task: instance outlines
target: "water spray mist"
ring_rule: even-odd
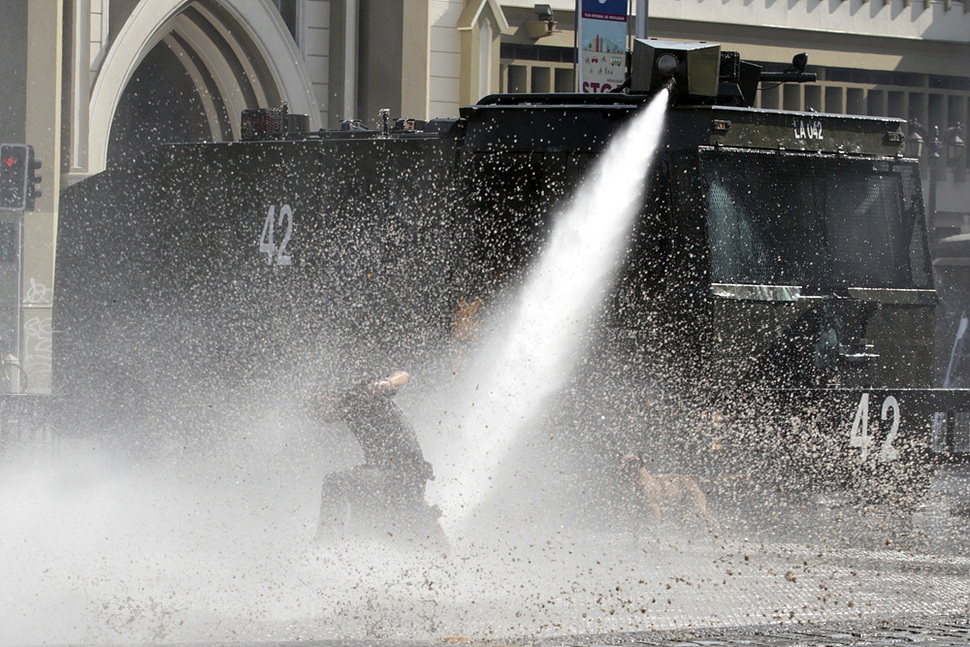
[[[446,523],[456,531],[489,495],[497,467],[509,458],[510,452],[548,398],[562,388],[574,364],[590,340],[590,322],[608,291],[644,196],[648,168],[661,139],[668,92],[663,91],[616,136],[578,190],[567,208],[556,218],[552,234],[504,321],[496,322],[466,378],[467,398],[459,418],[463,421],[457,453],[442,466],[437,494],[446,512]]]

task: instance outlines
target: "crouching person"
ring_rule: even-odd
[[[333,538],[350,533],[389,537],[397,535],[441,541],[443,536],[438,520],[440,512],[425,502],[426,483],[434,478],[432,466],[425,460],[414,429],[394,400],[394,396],[410,379],[406,371],[396,371],[385,377],[364,381],[336,396],[323,395],[316,404],[317,416],[329,422],[341,422],[347,425],[362,448],[365,463],[348,470],[327,475],[323,483],[318,538]]]

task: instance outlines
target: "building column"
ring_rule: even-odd
[[[34,147],[36,157],[42,161],[40,190],[43,194],[35,200],[35,211],[24,213],[21,289],[22,312],[20,335],[20,361],[28,377],[30,392],[49,392],[51,384],[51,320],[54,280],[54,257],[56,245],[57,201],[60,189],[61,153],[63,2],[30,2],[27,23],[29,48],[27,62],[25,141]]]
[[[411,117],[425,120],[429,115],[430,47],[430,0],[404,0],[404,10],[402,20],[402,29],[403,33],[402,52],[401,117]]]
[[[342,121],[362,118],[358,104],[358,50],[360,13],[358,0],[333,0],[329,6],[329,44],[328,59],[329,63],[328,78],[328,129],[338,129]]]

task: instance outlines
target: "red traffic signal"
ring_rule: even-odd
[[[34,185],[40,181],[40,177],[35,172],[41,165],[40,160],[35,160],[32,146],[20,144],[0,144],[0,210],[13,211],[21,211],[34,210],[34,198],[39,194]]]

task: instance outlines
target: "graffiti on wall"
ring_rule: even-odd
[[[52,305],[52,289],[32,278],[29,287],[25,290],[23,304],[25,308],[22,332],[23,336],[23,355],[21,365],[30,385],[30,390],[48,390],[51,381],[52,343],[52,329],[50,309],[46,307]],[[28,316],[28,308],[40,306],[42,314]]]

